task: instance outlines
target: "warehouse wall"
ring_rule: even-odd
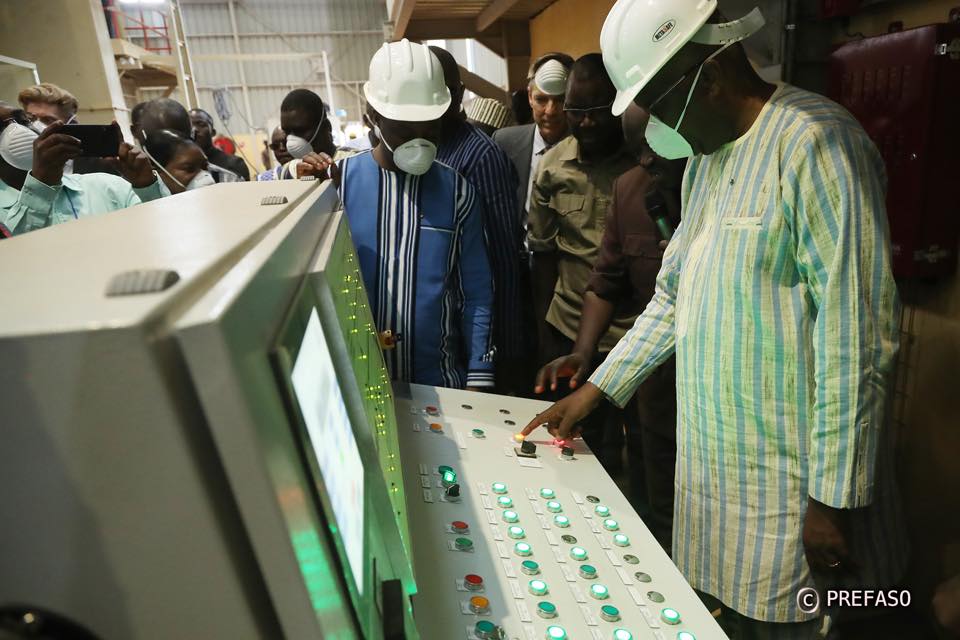
[[[384,40],[382,26],[387,16],[382,0],[328,0],[321,2],[306,0],[242,0],[234,3],[241,54],[312,54],[327,50],[334,83],[334,105],[346,110],[348,121],[360,118],[360,84],[367,79],[369,60]],[[232,55],[235,50],[227,1],[196,3],[185,0],[181,3],[187,40],[190,48],[202,106],[214,114],[212,89],[226,87],[230,89],[229,105],[233,114],[228,126],[235,132],[253,127],[266,129],[279,119],[279,106],[285,94],[292,88],[305,87],[316,91],[326,100],[323,70],[319,59],[254,60],[241,62],[248,86],[253,121],[247,124],[238,62],[232,59],[212,60],[204,56]]]
[[[614,0],[591,0],[587,2],[580,0],[558,0],[534,18],[530,23],[531,59],[553,50],[565,52],[576,58],[587,53],[599,51],[599,36],[603,21],[610,9],[615,4]]]

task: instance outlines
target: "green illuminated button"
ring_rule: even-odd
[[[671,625],[675,625],[680,623],[681,619],[679,612],[674,609],[670,608],[664,608],[661,612],[661,617],[662,621],[666,623]]]
[[[548,510],[555,513],[562,512],[562,506],[559,502],[555,501],[549,501],[546,505]]]
[[[456,549],[464,551],[473,549],[473,543],[471,539],[463,537],[457,537],[454,542]]]
[[[508,528],[508,534],[510,538],[517,539],[521,539],[525,538],[525,533],[523,528],[519,526],[512,526]]]
[[[597,576],[597,570],[594,566],[587,564],[582,564],[579,568],[579,575],[586,579],[595,579]]]
[[[586,550],[581,547],[575,546],[570,549],[570,554],[571,558],[577,561],[584,561],[588,559],[588,554]]]
[[[503,494],[507,493],[507,485],[503,483],[499,482],[492,483],[492,491],[497,494]]]
[[[610,509],[603,505],[597,505],[595,508],[595,513],[601,517],[606,517],[610,515]]]
[[[544,581],[537,579],[531,580],[528,584],[528,589],[530,593],[536,596],[542,596],[548,594],[548,589],[547,585]]]
[[[537,606],[537,612],[540,617],[549,619],[557,616],[557,607],[553,603],[546,601],[540,601]]]
[[[475,428],[476,429],[472,429],[472,433],[475,438],[479,438],[480,439],[485,438],[485,433],[483,429]]]
[[[521,563],[521,568],[524,573],[530,575],[536,575],[540,573],[539,563],[531,560],[526,560]]]
[[[514,511],[510,510],[507,510],[502,513],[502,518],[505,522],[512,523],[518,522],[519,518],[518,514]]]
[[[452,472],[453,468],[447,465],[440,465],[438,468],[438,473],[442,475],[446,473],[447,472]]]
[[[682,631],[677,634],[677,640],[696,640],[695,637],[692,633],[686,631]]]
[[[612,605],[605,605],[601,607],[601,618],[606,621],[611,622],[615,622],[620,620],[620,614],[619,609]]]
[[[452,485],[457,482],[457,476],[455,472],[451,470],[447,470],[442,473],[441,479],[443,486],[447,487]]]
[[[618,533],[613,536],[613,540],[614,544],[620,547],[626,547],[630,545],[630,541],[627,535]]]
[[[545,637],[549,640],[567,640],[568,636],[566,632],[562,627],[556,626],[551,626],[547,628]]]
[[[506,508],[512,507],[513,503],[512,499],[508,496],[502,496],[498,498],[498,503],[501,507]]]
[[[593,584],[590,589],[592,597],[599,600],[607,599],[609,597],[609,593],[608,588],[601,584]]]
[[[540,496],[545,499],[553,499],[556,495],[554,490],[549,488],[540,488]]]
[[[519,556],[530,556],[532,553],[532,547],[528,543],[522,542],[517,542],[514,546],[515,553]]]
[[[568,517],[563,515],[556,515],[554,518],[554,522],[556,526],[562,528],[566,528],[570,526],[570,522]]]
[[[625,629],[619,628],[614,631],[613,636],[614,640],[633,640],[633,636],[630,632]]]
[[[616,520],[612,519],[606,519],[603,523],[604,528],[610,531],[615,531],[619,529],[619,524]]]
[[[496,626],[493,622],[486,620],[477,622],[474,629],[476,637],[483,639],[491,639],[496,638],[496,634],[497,630]]]

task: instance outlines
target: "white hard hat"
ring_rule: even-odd
[[[604,64],[618,92],[612,108],[613,115],[620,115],[634,98],[658,71],[700,30],[717,8],[717,0],[618,0],[609,13],[603,25],[600,41]]]
[[[369,66],[369,80],[364,84],[363,89],[366,100],[381,115],[392,120],[412,122],[433,121],[443,116],[450,104],[451,100],[440,62],[427,46],[404,39],[398,42],[386,43],[374,54]]]

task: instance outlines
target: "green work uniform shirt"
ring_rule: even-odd
[[[16,235],[51,226],[82,217],[114,211],[163,197],[159,179],[147,187],[135,188],[123,178],[109,174],[97,173],[79,175],[69,174],[62,177],[61,184],[50,186],[36,179],[28,172],[22,189],[18,190],[0,180],[0,221],[12,234]]]
[[[557,252],[558,277],[546,320],[571,340],[576,340],[584,297],[604,232],[605,220],[612,197],[614,179],[636,165],[636,161],[622,149],[599,161],[589,162],[580,157],[578,141],[571,135],[546,152],[540,162],[532,190],[528,222],[530,249],[535,252]],[[609,351],[633,324],[634,316],[629,314],[616,314],[609,330],[600,340],[599,351]]]

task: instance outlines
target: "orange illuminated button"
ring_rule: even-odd
[[[433,432],[438,433],[442,432],[442,425],[438,423],[430,423],[429,425],[429,429]]]
[[[478,614],[489,611],[489,600],[482,596],[475,596],[470,598],[469,603],[471,611]]]
[[[464,578],[464,583],[467,589],[472,590],[479,590],[483,588],[483,580],[481,576],[474,574],[467,574]]]

